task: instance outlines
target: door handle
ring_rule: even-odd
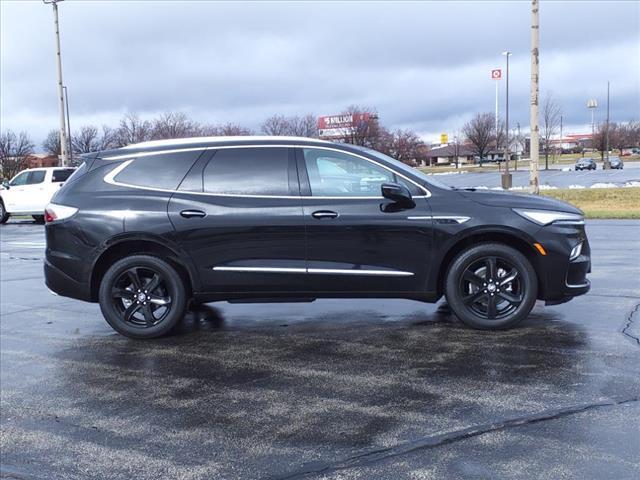
[[[206,212],[199,210],[184,210],[180,212],[180,215],[185,218],[192,218],[196,217],[198,218],[202,218],[206,216]]]
[[[312,216],[317,219],[333,219],[338,217],[339,215],[337,212],[325,210],[320,210],[312,213]]]

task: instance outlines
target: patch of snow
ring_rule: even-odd
[[[562,171],[573,171],[573,168],[569,167],[565,167],[560,170]]]
[[[586,186],[573,184],[568,187],[570,189],[583,189],[587,187],[584,187]]]
[[[471,187],[477,190],[486,190],[490,189],[486,186],[474,186],[476,187]]]
[[[628,181],[622,186],[626,188],[633,187],[640,187],[640,181]]]
[[[543,184],[544,185],[540,185],[539,188],[541,190],[553,190],[557,189],[557,187],[549,185]]]
[[[429,173],[429,175],[435,175],[433,176],[442,175],[447,175],[460,174],[464,174],[469,172],[463,171],[452,171],[450,172],[443,172]]]
[[[592,185],[591,184],[590,188],[617,188],[618,186],[617,184],[613,183],[596,183]]]

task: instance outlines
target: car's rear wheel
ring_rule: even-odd
[[[0,224],[3,224],[7,222],[9,218],[9,215],[5,208],[5,207],[2,201],[0,201]]]
[[[186,288],[181,277],[174,267],[160,258],[146,255],[134,255],[120,260],[109,268],[102,279],[99,291],[99,300],[102,313],[109,324],[119,333],[132,338],[155,338],[166,334],[184,317],[187,304]]]
[[[458,318],[464,323],[474,328],[491,330],[510,328],[528,316],[534,305],[537,297],[537,276],[531,264],[525,256],[517,250],[506,245],[497,243],[487,243],[471,247],[460,253],[451,264],[446,277],[445,293],[447,301]]]

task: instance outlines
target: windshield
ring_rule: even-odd
[[[426,183],[442,189],[450,190],[453,188],[443,183],[431,176],[426,174],[415,168],[409,166],[389,156],[372,149],[366,147],[353,145],[348,145],[350,146],[367,153],[382,160],[393,164],[396,169],[407,174],[417,176]]]

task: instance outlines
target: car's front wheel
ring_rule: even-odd
[[[3,224],[7,222],[9,218],[9,215],[5,208],[5,207],[2,201],[0,201],[0,224]]]
[[[510,328],[528,316],[534,305],[537,297],[537,276],[530,262],[521,252],[504,244],[494,243],[485,243],[463,250],[453,261],[446,276],[445,293],[447,301],[458,318],[464,323],[474,328],[491,330]]]
[[[146,255],[135,255],[121,259],[113,264],[104,275],[100,284],[99,299],[101,310],[108,323],[119,333],[132,338],[154,338],[167,334],[184,317],[187,304],[187,295],[184,282],[174,267],[162,259]]]

